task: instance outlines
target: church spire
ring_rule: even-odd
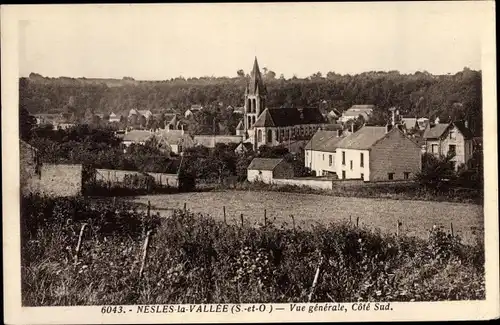
[[[248,90],[249,94],[256,94],[256,90],[257,92],[258,90],[261,95],[265,95],[266,91],[258,64],[257,57],[255,57],[254,62],[253,68],[251,72],[249,84],[248,86]]]

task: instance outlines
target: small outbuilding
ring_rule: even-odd
[[[252,182],[260,181],[268,184],[272,183],[273,179],[277,179],[292,178],[294,175],[294,171],[293,166],[282,158],[254,158],[250,164],[247,168],[247,181]]]

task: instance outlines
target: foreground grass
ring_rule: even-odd
[[[108,204],[88,202],[80,198],[53,200],[38,198],[23,199],[22,214],[23,235],[22,242],[22,299],[25,306],[179,303],[306,302],[321,256],[323,261],[319,281],[313,296],[314,302],[387,301],[428,301],[484,299],[484,246],[481,241],[471,246],[463,245],[457,237],[449,235],[438,229],[432,231],[428,240],[402,236],[385,235],[348,224],[317,225],[310,229],[277,227],[272,224],[255,227],[228,225],[207,216],[178,210],[169,218],[160,220],[137,212],[127,205],[112,206]],[[148,229],[153,231],[144,274],[140,279],[139,274],[144,236]],[[73,258],[80,228],[83,222],[89,223],[89,229],[84,236],[79,261],[75,266]]]

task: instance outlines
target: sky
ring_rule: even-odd
[[[233,77],[240,68],[249,73],[256,55],[260,65],[286,77],[306,77],[319,71],[324,75],[329,71],[344,74],[353,74],[367,71],[398,70],[402,73],[425,71],[438,74],[454,73],[464,68],[481,69],[481,39],[486,6],[476,2],[444,2],[397,3],[383,2],[379,3],[318,3],[216,4],[120,5],[83,5],[30,7],[20,16],[19,31],[19,72],[22,77],[34,72],[51,77],[121,78],[127,76],[140,80],[163,80],[177,77],[226,76]]]

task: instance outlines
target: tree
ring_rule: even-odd
[[[266,73],[266,76],[265,74],[266,79],[270,79],[271,80],[275,79],[276,75],[276,73],[274,71],[270,70]]]
[[[243,69],[239,69],[237,72],[237,76],[241,78],[245,77],[245,73]]]
[[[31,137],[33,128],[36,124],[36,120],[34,116],[30,115],[28,111],[26,109],[22,108],[21,108],[19,112],[19,126],[20,138],[25,141],[29,141]]]
[[[456,174],[453,161],[452,162],[453,155],[443,156],[438,157],[427,153],[422,156],[422,171],[415,176],[417,180],[424,187],[436,190],[440,190],[444,189],[456,179]]]

